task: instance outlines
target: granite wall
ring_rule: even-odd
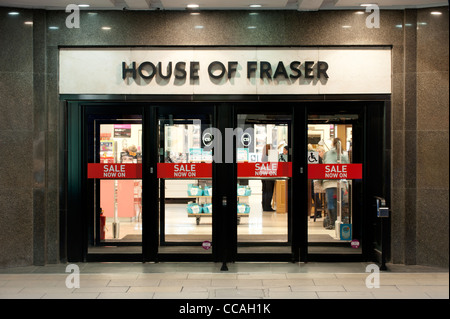
[[[10,8],[0,8],[0,115],[0,142],[4,156],[0,156],[0,267],[39,265],[64,261],[64,239],[59,238],[61,219],[65,214],[64,197],[64,160],[65,144],[63,107],[58,97],[57,73],[58,45],[270,45],[274,46],[287,45],[393,45],[393,89],[390,119],[391,152],[392,262],[399,263],[448,266],[448,155],[448,121],[448,7],[430,9],[381,11],[380,28],[368,29],[365,23],[367,15],[348,11],[299,12],[293,11],[261,11],[254,16],[245,11],[207,11],[193,16],[186,12],[156,12],[110,11],[91,13],[82,11],[79,29],[68,29],[65,25],[67,15],[64,11],[18,10],[19,16],[9,16]],[[442,15],[431,15],[431,11],[441,11]],[[32,20],[33,25],[23,23]]]

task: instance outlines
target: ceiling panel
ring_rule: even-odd
[[[26,8],[37,8],[53,10],[56,9],[64,9],[69,4],[90,4],[90,9],[103,10],[121,10],[125,8],[133,10],[165,9],[170,10],[185,10],[188,4],[195,3],[199,5],[201,9],[231,10],[239,9],[243,10],[248,9],[250,4],[262,4],[262,9],[299,10],[303,11],[314,10],[329,10],[352,9],[359,8],[361,3],[365,0],[0,0],[0,6]],[[416,8],[442,6],[448,6],[448,1],[438,0],[375,0],[374,2],[382,8],[389,9]]]
[[[277,8],[284,9],[288,1],[286,0],[222,0],[161,0],[162,5],[166,9],[184,9],[188,4],[192,4],[194,3],[199,5],[199,9],[213,9],[217,8],[226,9],[248,9],[251,4],[257,4],[262,5],[262,9],[266,8]]]
[[[301,10],[307,11],[312,10],[319,10],[323,2],[323,0],[299,0],[298,9]]]
[[[129,9],[138,10],[147,10],[149,9],[149,5],[146,0],[124,0],[126,4]]]
[[[335,3],[336,8],[348,7],[352,7],[357,6],[362,3],[373,3],[377,4],[381,8],[400,8],[417,7],[436,6],[441,5],[443,6],[448,5],[448,1],[436,0],[383,0],[367,1],[361,0],[357,1],[353,0],[338,0],[336,4]]]
[[[115,8],[114,0],[0,0],[0,6],[14,7],[25,8],[30,8],[55,9],[61,9],[65,7],[70,4],[89,4],[91,9],[95,8],[102,9],[111,9]]]

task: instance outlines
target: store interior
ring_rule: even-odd
[[[164,188],[164,217],[160,218],[163,222],[160,228],[164,238],[160,238],[161,242],[186,244],[212,241],[212,207],[211,203],[212,187],[211,179],[166,179],[161,184]],[[288,246],[288,222],[289,214],[298,212],[289,212],[287,178],[275,179],[270,211],[263,210],[262,203],[263,192],[261,179],[253,178],[238,178],[237,192],[238,200],[237,212],[238,216],[237,234],[239,244],[252,243],[277,243]],[[100,201],[103,219],[101,223],[101,242],[113,245],[118,242],[127,243],[140,243],[142,239],[142,180],[100,180]],[[161,157],[166,162],[180,163],[207,162],[212,161],[210,152],[203,152],[204,147],[201,136],[202,126],[191,121],[178,124],[161,122],[164,132],[164,145]],[[118,125],[105,123],[101,126],[100,157],[102,163],[138,163],[142,161],[142,124]],[[279,159],[286,155],[283,150],[289,140],[288,123],[270,122],[265,115],[259,121],[257,115],[249,118],[242,114],[241,127],[245,129],[252,128],[254,142],[251,147],[239,145],[236,153],[238,162],[261,161],[264,145],[271,144],[273,154]],[[322,243],[348,242],[352,238],[342,239],[337,231],[328,227],[325,221],[328,214],[326,197],[324,191],[315,186],[317,181],[309,180],[308,207],[306,214],[308,221],[308,241],[314,251]],[[311,121],[308,127],[308,152],[317,152],[322,147],[327,153],[332,147],[333,138],[339,137],[342,142],[342,151],[351,161],[352,141],[352,124],[320,124],[325,121]],[[340,181],[345,194],[342,199],[339,219],[340,223],[352,224],[351,197],[351,181]]]

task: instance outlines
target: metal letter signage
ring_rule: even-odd
[[[249,94],[265,95],[274,94],[391,94],[391,47],[362,47],[358,48],[338,47],[258,47],[210,48],[206,47],[176,48],[128,48],[60,48],[59,53],[59,94],[127,94],[131,95],[146,94],[170,95],[179,94],[217,94],[218,90],[224,95]]]

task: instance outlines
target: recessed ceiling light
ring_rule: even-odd
[[[263,6],[260,4],[252,4],[248,6],[251,8],[260,8]]]
[[[438,11],[434,11],[430,13],[433,15],[440,15],[443,13]]]
[[[361,11],[356,11],[355,14],[360,14],[361,15],[366,13],[362,11]]]
[[[202,25],[197,25],[193,28],[198,29],[202,29],[205,27]]]
[[[197,4],[189,4],[188,3],[187,8],[197,8],[200,6]]]
[[[79,4],[78,7],[87,8],[85,7],[90,7],[90,5],[88,4]]]
[[[195,16],[196,15],[200,15],[200,12],[192,12],[189,14]]]
[[[31,21],[25,21],[24,24],[27,25],[33,25],[33,22]]]
[[[14,12],[9,12],[8,15],[14,16],[19,15],[19,12],[12,11]]]
[[[341,27],[347,29],[350,28],[352,27],[348,25],[345,25]]]
[[[55,26],[49,26],[50,31],[51,30],[56,30],[60,28],[56,26]]]
[[[254,26],[248,26],[247,29],[255,29],[258,27]]]
[[[104,26],[100,29],[105,30],[111,30],[111,27],[107,26]]]
[[[367,7],[377,5],[374,3],[362,3],[364,4],[360,4],[360,6]]]

